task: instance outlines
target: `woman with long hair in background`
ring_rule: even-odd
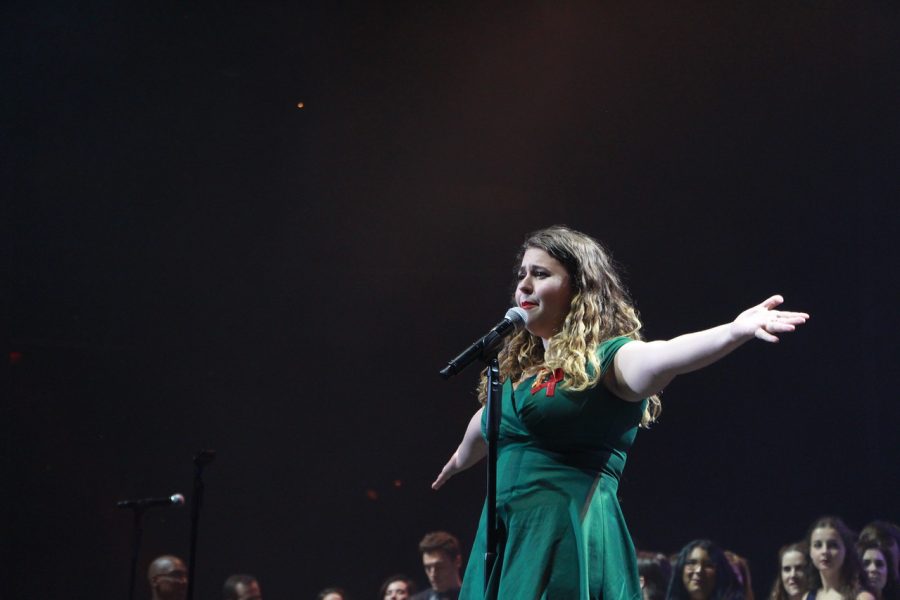
[[[743,587],[737,578],[731,564],[722,549],[711,540],[701,539],[690,542],[680,551],[673,570],[673,574],[665,600],[745,600]]]
[[[818,575],[811,578],[807,600],[875,600],[875,596],[868,590],[868,585],[864,578],[860,561],[855,548],[855,535],[839,517],[827,516],[817,520],[811,525],[806,539],[809,546],[811,563]]]
[[[857,552],[860,558],[864,575],[871,591],[875,596],[877,600],[900,600],[900,584],[891,567],[893,559],[891,548],[884,546],[875,540],[870,540],[858,543]]]
[[[808,555],[809,549],[805,542],[797,542],[783,546],[779,551],[778,556],[779,569],[768,600],[802,600],[809,589],[809,577],[810,567]]]

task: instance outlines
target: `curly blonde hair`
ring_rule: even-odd
[[[642,326],[636,310],[609,254],[598,241],[583,233],[558,225],[531,233],[519,249],[515,268],[517,272],[525,251],[539,248],[562,264],[569,275],[573,294],[569,311],[560,331],[554,335],[546,353],[540,338],[525,329],[508,338],[498,355],[501,381],[518,381],[524,377],[536,376],[541,379],[560,367],[566,375],[561,387],[573,391],[580,391],[596,386],[601,376],[597,347],[604,341],[623,335],[636,340],[642,339],[640,332]],[[662,405],[657,395],[649,399],[641,424],[645,428],[658,419]],[[484,404],[486,400],[486,375],[483,371],[478,390],[479,401]]]

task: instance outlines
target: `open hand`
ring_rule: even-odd
[[[785,301],[781,295],[774,295],[760,304],[744,311],[732,323],[732,331],[740,337],[755,337],[767,342],[776,343],[780,340],[775,334],[794,331],[798,325],[804,324],[810,317],[807,313],[776,310],[778,306]]]

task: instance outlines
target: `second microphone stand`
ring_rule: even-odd
[[[193,491],[191,498],[191,516],[190,549],[188,572],[188,586],[186,596],[187,600],[192,600],[194,591],[196,554],[200,511],[202,506],[204,487],[202,477],[204,467],[210,464],[215,458],[215,450],[202,450],[194,457],[195,473]]]
[[[499,363],[495,354],[488,362],[487,373],[487,396],[485,410],[487,414],[486,431],[488,446],[487,471],[486,524],[486,550],[484,558],[484,586],[486,590],[497,557],[498,533],[497,510],[497,445],[502,414],[502,400],[499,376]]]

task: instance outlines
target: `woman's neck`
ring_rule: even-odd
[[[838,591],[841,586],[840,572],[836,570],[825,573],[819,572],[822,586],[821,588],[823,592]]]

